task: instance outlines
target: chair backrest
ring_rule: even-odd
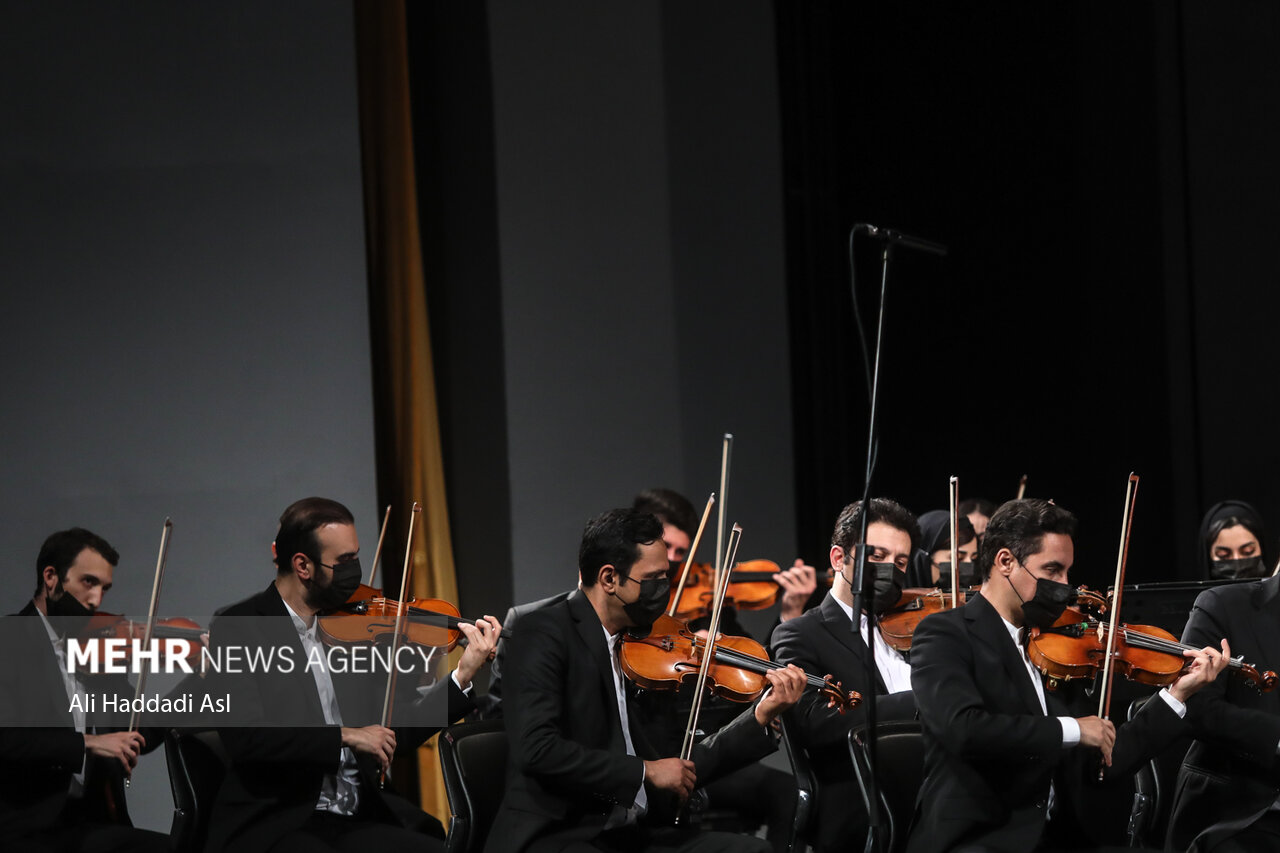
[[[804,851],[810,840],[809,835],[816,807],[818,784],[811,767],[809,756],[803,747],[793,738],[788,719],[792,712],[788,711],[778,719],[781,730],[781,737],[787,753],[796,785],[796,808],[787,846],[788,851]]]
[[[502,800],[504,790],[508,752],[508,742],[502,719],[453,725],[442,732],[439,739],[439,755],[450,809],[452,813],[446,846],[448,853],[471,853],[482,850]]]
[[[876,769],[880,808],[887,825],[888,850],[897,851],[904,849],[917,797],[924,780],[924,748],[922,722],[913,720],[888,720],[877,722],[875,735]],[[849,732],[849,749],[857,780],[862,791],[864,808],[870,808],[870,800],[868,795],[870,775],[867,746],[868,735],[864,726]]]
[[[217,732],[213,730],[191,730],[171,729],[166,733],[165,752],[174,803],[174,816],[171,831],[172,849],[176,851],[202,850],[207,835],[213,802],[225,776],[228,759]]]
[[[1189,736],[1183,736],[1173,742],[1149,761],[1143,764],[1134,776],[1135,794],[1127,832],[1131,846],[1161,848],[1164,843],[1164,835],[1169,821],[1177,775],[1192,741]],[[1125,719],[1132,721],[1153,696],[1143,696],[1131,702]]]

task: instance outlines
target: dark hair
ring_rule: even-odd
[[[83,550],[87,548],[95,551],[114,567],[119,563],[119,554],[105,539],[83,528],[76,527],[56,532],[47,537],[41,547],[36,562],[37,573],[35,594],[38,595],[44,584],[43,577],[44,567],[53,566],[56,570],[59,582],[64,582],[69,568]]]
[[[950,513],[945,510],[934,510],[921,515],[918,520],[921,532],[920,549],[930,555],[939,550],[947,550],[951,547],[950,536]],[[976,531],[966,515],[958,510],[957,527],[958,540],[957,547],[966,545],[976,538]]]
[[[1261,545],[1264,535],[1261,528],[1256,519],[1236,516],[1231,516],[1215,520],[1208,529],[1208,546],[1211,550],[1218,536],[1226,529],[1237,526],[1241,526],[1245,528],[1259,540],[1259,545]]]
[[[871,498],[868,523],[883,522],[909,535],[912,553],[918,548],[921,540],[921,532],[915,515],[892,499],[884,498]],[[862,501],[857,501],[846,506],[841,512],[835,523],[831,542],[832,546],[839,546],[849,556],[853,546],[860,543],[859,535],[861,531],[862,515]]]
[[[275,540],[276,552],[275,561],[279,575],[288,574],[293,555],[301,553],[316,563],[319,559],[320,547],[316,531],[329,524],[354,524],[354,517],[346,507],[333,500],[317,497],[310,497],[291,504],[281,515]]]
[[[1041,550],[1044,535],[1050,533],[1060,534],[1075,538],[1076,518],[1068,511],[1042,499],[1025,499],[1007,502],[999,507],[991,517],[981,545],[978,566],[984,577],[989,577],[995,555],[1002,549],[1007,548],[1019,562],[1025,565],[1025,560]]]
[[[656,516],[661,523],[673,525],[688,535],[691,540],[695,536],[699,520],[699,516],[693,504],[684,496],[673,490],[664,488],[651,488],[643,491],[636,496],[632,505],[633,509]]]
[[[591,519],[583,531],[578,560],[582,587],[595,586],[600,567],[612,564],[621,576],[628,576],[639,555],[638,544],[648,544],[661,540],[662,524],[653,514],[630,508],[618,508],[603,513]]]
[[[994,514],[997,508],[994,502],[981,498],[970,498],[960,502],[957,511],[960,516],[965,517],[976,511],[989,518]]]

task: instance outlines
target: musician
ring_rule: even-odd
[[[286,670],[283,665],[209,676],[211,694],[230,691],[234,715],[217,728],[231,762],[214,804],[206,850],[248,853],[384,849],[437,850],[443,847],[440,823],[382,787],[379,778],[396,753],[409,753],[446,722],[437,719],[446,705],[450,721],[472,709],[471,680],[496,646],[500,625],[490,616],[459,627],[469,642],[453,674],[418,694],[413,677],[398,675],[397,716],[415,725],[380,725],[386,673],[330,672],[326,666],[303,666],[315,654],[327,660],[317,635],[317,614],[345,603],[360,581],[359,545],[351,512],[337,501],[308,497],[293,504],[283,512],[274,545],[276,577],[266,589],[222,611],[211,627],[211,654],[230,649],[274,650],[278,661],[287,653],[296,665]]]
[[[510,742],[506,793],[487,841],[487,853],[515,853],[526,850],[630,851],[650,848],[696,850],[769,850],[764,840],[723,833],[701,833],[660,823],[660,814],[670,821],[675,796],[687,798],[697,786],[722,773],[758,759],[777,747],[770,723],[794,703],[804,686],[804,674],[792,667],[769,673],[770,690],[725,728],[695,746],[691,762],[676,757],[658,758],[636,718],[636,708],[629,702],[616,652],[624,629],[643,633],[664,610],[669,598],[668,562],[661,525],[654,516],[631,509],[614,509],[591,520],[584,531],[579,552],[580,592],[561,602],[522,616],[508,649],[504,683],[504,717]]]
[[[36,560],[36,592],[21,613],[4,618],[0,633],[6,659],[0,667],[0,722],[48,723],[39,727],[0,728],[0,830],[6,850],[100,851],[168,851],[167,835],[132,828],[128,817],[123,779],[135,767],[139,753],[153,751],[163,740],[160,731],[98,731],[101,716],[87,712],[85,698],[93,692],[133,696],[133,689],[123,675],[67,674],[65,637],[78,635],[113,584],[119,555],[103,538],[81,527],[55,532],[44,541]]]
[[[853,594],[854,548],[861,543],[862,501],[846,505],[835,522],[829,553],[830,566],[836,572],[832,588],[818,607],[778,627],[772,636],[776,661],[795,664],[807,672],[819,675],[831,674],[844,691],[855,690],[864,696],[873,690],[881,697],[877,709],[879,719],[908,718],[914,715],[909,666],[903,655],[887,645],[877,629],[875,636],[875,677],[868,677],[866,666],[867,616],[860,613],[860,632],[853,631]],[[852,839],[864,838],[867,820],[845,743],[850,730],[866,722],[863,708],[841,714],[816,694],[802,696],[795,714],[799,742],[808,752],[818,785],[817,826],[812,846],[821,852],[849,849]],[[921,536],[914,514],[896,502],[886,498],[874,498],[869,501],[867,574],[876,576],[880,611],[896,602],[902,590],[904,572]]]
[[[741,826],[753,829],[763,824],[776,853],[784,853],[791,839],[796,807],[795,782],[791,773],[756,762],[724,775],[702,788],[708,810],[734,812]],[[653,488],[637,494],[632,509],[653,514],[663,525],[662,537],[671,569],[672,584],[678,583],[679,572],[687,556],[700,518],[686,497],[671,489]],[[641,707],[649,742],[662,753],[678,752],[693,700],[691,686],[674,693],[669,691],[644,691],[634,699]],[[802,614],[816,587],[816,571],[798,558],[792,567],[773,576],[782,591],[779,619],[773,625]],[[715,696],[704,698],[699,728],[712,732],[729,723],[742,710],[738,704]],[[720,632],[725,635],[751,637],[738,620],[735,608],[726,606],[721,613]],[[700,636],[706,636],[709,616],[690,620],[689,627]]]
[[[1227,655],[1207,647],[1193,654],[1188,671],[1149,702],[1134,720],[1119,727],[1096,716],[1072,718],[1045,686],[1022,648],[1024,629],[1051,625],[1069,601],[1068,575],[1074,560],[1075,517],[1064,509],[1039,499],[1006,502],[991,518],[980,553],[983,588],[962,607],[929,616],[915,629],[912,648],[912,682],[924,727],[926,779],[919,794],[908,853],[954,850],[1025,851],[1088,846],[1080,819],[1074,811],[1073,793],[1088,775],[1096,778],[1099,754],[1113,778],[1131,772],[1187,729],[1185,702],[1224,668]]]
[[[1198,558],[1202,577],[1211,580],[1267,577],[1271,572],[1271,565],[1265,555],[1265,527],[1260,516],[1250,504],[1236,500],[1227,500],[1215,504],[1204,516],[1200,525]]]
[[[663,525],[663,540],[667,548],[673,583],[678,579],[678,572],[688,556],[698,525],[699,517],[694,507],[687,498],[674,490],[663,488],[651,488],[638,493],[633,502],[633,508],[656,516]],[[796,617],[804,612],[817,587],[815,569],[797,557],[792,566],[774,575],[774,579],[782,589],[778,621],[783,622]],[[726,632],[738,636],[751,636],[738,624],[733,609],[726,609],[722,615],[722,626]],[[694,627],[706,627],[695,622]]]
[[[950,574],[951,570],[950,513],[944,510],[934,510],[922,514],[918,520],[921,533],[921,544],[914,554],[908,571],[906,584],[908,588],[937,587],[949,592],[951,585]],[[961,589],[966,589],[974,584],[974,564],[978,554],[979,540],[971,522],[961,513],[957,519],[957,557],[960,563],[959,582]]]
[[[1168,850],[1226,853],[1280,850],[1280,691],[1261,693],[1239,678],[1221,678],[1188,701],[1189,715],[1195,737],[1179,775],[1167,836]],[[1275,576],[1249,583],[1211,588],[1199,594],[1184,630],[1182,642],[1199,645],[1210,641],[1205,638],[1226,636],[1234,653],[1264,669],[1274,669],[1280,658],[1280,577]]]

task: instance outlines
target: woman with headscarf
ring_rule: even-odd
[[[918,520],[921,532],[921,546],[916,552],[908,569],[907,586],[914,588],[937,587],[950,590],[951,557],[950,550],[950,513],[944,510],[935,510],[922,514]],[[959,561],[959,583],[962,588],[967,588],[978,581],[974,568],[979,544],[977,535],[971,522],[962,513],[958,519],[957,531],[958,537],[957,557]]]
[[[1270,563],[1266,557],[1266,540],[1265,527],[1258,513],[1250,504],[1236,500],[1227,500],[1214,504],[1203,517],[1199,533],[1199,559],[1202,578],[1209,579],[1260,578],[1270,574]]]

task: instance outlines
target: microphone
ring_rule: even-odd
[[[854,226],[854,231],[861,231],[871,238],[899,245],[911,249],[939,256],[946,256],[948,252],[947,247],[938,243],[889,229],[882,229],[868,223],[861,223]]]

